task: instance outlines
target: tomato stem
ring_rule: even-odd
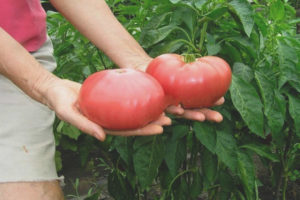
[[[183,58],[184,58],[184,62],[186,63],[190,63],[195,61],[196,59],[194,54],[182,54]]]

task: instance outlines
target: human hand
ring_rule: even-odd
[[[210,109],[208,108],[187,109],[185,109],[180,105],[176,106],[172,105],[166,109],[166,112],[173,114],[177,116],[192,120],[196,120],[201,122],[206,120],[220,123],[223,119],[222,115],[218,112]],[[222,105],[223,104],[225,100],[224,97],[222,97],[216,102],[215,102],[214,106]]]
[[[106,134],[125,136],[142,135],[142,136],[159,134],[163,132],[162,126],[171,124],[171,120],[163,114],[155,121],[139,129],[133,130],[119,131],[105,130],[100,126],[86,118],[80,111],[77,101],[79,92],[82,84],[67,80],[56,79],[48,88],[45,93],[44,102],[48,107],[55,111],[57,116],[62,120],[67,122],[73,125],[82,131],[96,138],[101,141],[104,141]]]

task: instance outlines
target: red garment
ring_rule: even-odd
[[[46,40],[46,14],[44,10],[41,5],[40,0],[0,0],[0,27],[8,33],[21,44],[30,52],[35,51],[40,48]]]

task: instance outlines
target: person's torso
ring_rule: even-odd
[[[21,44],[29,51],[35,51],[45,42],[46,38],[46,14],[41,5],[40,0],[0,0],[0,27],[2,28]]]

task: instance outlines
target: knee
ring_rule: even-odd
[[[23,182],[5,183],[1,183],[0,186],[0,200],[13,200],[17,199],[28,200],[64,200],[64,196],[58,181],[45,181],[41,182]]]

